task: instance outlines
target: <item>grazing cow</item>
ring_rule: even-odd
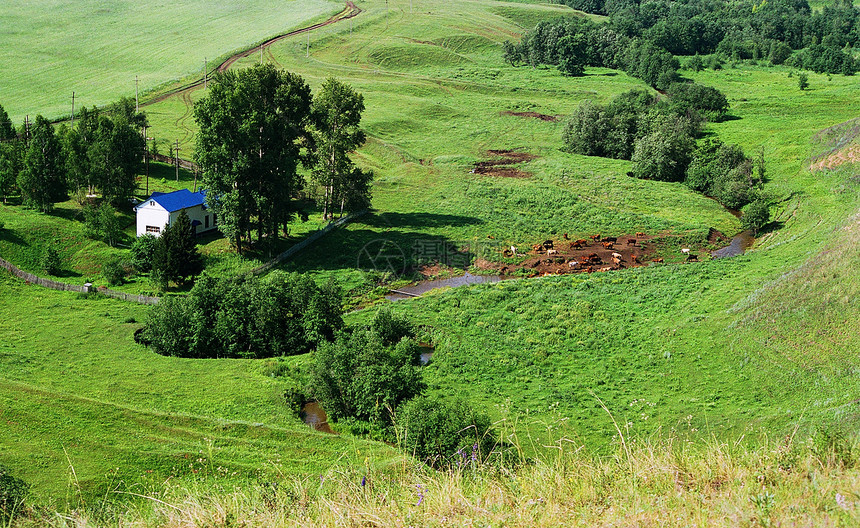
[[[652,262],[657,263],[663,263],[664,261],[664,259],[662,258],[656,258],[652,259]]]
[[[612,259],[613,264],[620,265],[621,263],[621,259],[614,257]]]
[[[505,249],[502,253],[504,257],[508,258],[513,256],[513,254],[509,249]]]
[[[594,270],[592,266],[589,266],[586,271],[588,272],[586,273],[590,273],[589,274],[594,272]]]
[[[495,237],[491,235],[487,235],[487,238],[490,239],[495,239]]]
[[[548,249],[547,251],[547,255],[556,255],[558,254],[558,250],[554,249]]]
[[[551,249],[555,246],[553,246],[553,241],[551,240],[545,240],[542,245],[546,250]]]
[[[686,260],[688,262],[697,262],[698,260],[698,258],[696,254],[688,254]]]
[[[532,246],[532,250],[536,252],[543,252],[543,246],[540,244],[535,244],[533,245]]]
[[[594,234],[596,235],[591,235],[589,238],[593,241],[598,241],[601,239],[601,235],[599,234]]]
[[[617,237],[605,237],[601,240],[605,242],[610,242],[614,243],[617,242]]]
[[[568,262],[568,267],[572,269],[578,269],[580,265],[578,261],[574,260],[572,260]]]
[[[517,249],[514,245],[510,246],[510,250],[515,257],[517,254]]]
[[[623,259],[623,257],[620,253],[614,252],[613,252],[611,256],[618,259]]]
[[[614,249],[614,245],[613,242],[602,242],[604,249],[610,250]]]
[[[641,238],[646,236],[647,235],[643,232],[637,232],[636,235],[637,237]]]
[[[637,239],[627,239],[627,245],[636,245],[637,241]]]
[[[601,272],[612,271],[613,268],[609,266],[605,266],[607,267],[603,267],[598,270],[599,271]]]
[[[602,263],[602,261],[598,254],[594,253],[592,253],[585,258],[586,261],[590,263],[598,263],[596,264]]]
[[[640,264],[641,264],[641,262],[638,256],[634,255],[633,254],[632,259],[633,263]]]
[[[577,240],[578,241],[571,242],[570,247],[572,249],[582,249],[583,245],[582,245],[581,241]]]
[[[569,238],[568,233],[564,233],[563,236],[564,240],[569,240]]]
[[[682,248],[681,251],[684,255],[689,254],[690,250],[689,248]]]

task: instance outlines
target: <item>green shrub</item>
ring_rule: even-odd
[[[158,238],[148,233],[135,239],[131,246],[132,264],[136,270],[142,273],[150,272],[152,268],[155,249],[158,242]]]
[[[40,261],[40,268],[46,273],[50,275],[56,275],[59,273],[61,265],[61,260],[58,253],[55,249],[49,247],[44,249]]]
[[[0,467],[0,521],[4,524],[18,514],[21,510],[29,488],[28,484],[22,480],[12,476],[8,472],[1,464]]]
[[[741,222],[744,229],[752,230],[756,237],[759,230],[770,222],[769,203],[765,200],[759,199],[745,206],[741,209],[742,215]]]
[[[400,342],[403,337],[415,337],[415,328],[411,321],[404,316],[394,315],[388,309],[382,309],[378,311],[371,324],[371,330],[377,334],[385,345],[392,345]]]
[[[485,459],[497,443],[489,418],[476,412],[468,403],[461,401],[449,403],[437,397],[416,397],[402,405],[398,410],[396,426],[398,437],[404,449],[412,455],[434,467],[447,466],[461,467],[476,464]]]
[[[102,275],[109,285],[113,286],[122,284],[126,275],[123,263],[120,258],[113,258],[105,263],[102,268]]]

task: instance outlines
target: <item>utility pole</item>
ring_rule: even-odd
[[[136,87],[136,113],[139,113],[139,79],[137,75],[136,75],[135,79]]]
[[[180,150],[178,138],[175,143],[174,150],[175,155],[176,173],[176,180],[178,183],[179,179],[179,150]]]
[[[75,96],[75,92],[73,90],[72,94],[71,109],[71,126],[74,127],[75,112],[74,109]]]

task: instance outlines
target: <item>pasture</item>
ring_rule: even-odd
[[[815,133],[860,114],[857,78],[809,74],[810,90],[801,92],[790,69],[747,64],[683,75],[727,93],[733,119],[707,127],[707,133],[741,145],[749,156],[764,147],[774,221],[747,256],[692,264],[652,266],[616,273],[527,279],[435,293],[391,306],[430,330],[437,350],[425,373],[431,392],[466,399],[531,440],[529,455],[561,436],[573,437],[595,451],[610,450],[617,433],[598,396],[626,432],[639,439],[660,431],[690,439],[780,436],[796,427],[855,427],[860,313],[856,301],[860,283],[857,180],[853,168],[808,172]],[[355,156],[361,166],[375,170],[374,213],[328,236],[285,268],[339,281],[377,301],[385,290],[356,264],[362,247],[376,239],[392,240],[408,255],[423,241],[451,243],[471,250],[492,238],[499,244],[524,246],[567,233],[577,239],[598,232],[648,232],[700,244],[711,227],[731,236],[740,229],[737,219],[713,201],[680,185],[631,179],[629,162],[572,155],[561,151],[562,118],[586,98],[602,102],[623,91],[646,86],[621,72],[593,68],[582,78],[564,78],[551,68],[512,68],[502,61],[500,45],[541,20],[573,12],[561,6],[502,2],[364,1],[359,17],[272,45],[264,59],[301,74],[314,88],[333,75],[365,94],[367,143]],[[131,335],[147,308],[33,289],[5,277],[0,302],[0,381],[5,419],[19,427],[0,430],[0,460],[32,482],[43,496],[62,494],[70,462],[91,481],[89,491],[106,487],[116,459],[127,482],[146,482],[147,469],[165,477],[185,454],[248,476],[262,467],[303,475],[317,472],[333,460],[358,466],[369,451],[372,463],[383,465],[396,455],[384,445],[309,433],[287,412],[279,396],[294,378],[271,378],[267,362],[164,359],[133,343]],[[0,205],[0,255],[26,268],[34,267],[39,245],[54,239],[81,280],[114,250],[86,242],[71,220],[75,207],[63,204],[53,217]],[[194,126],[187,113],[202,89],[146,107],[157,138],[183,141],[183,156],[193,149]],[[521,178],[474,173],[477,164],[495,157],[490,151],[515,150],[535,157],[510,166]],[[221,239],[204,246],[217,273],[226,275],[251,265],[229,254]],[[170,169],[163,167],[152,185],[172,188]],[[298,374],[308,358],[288,358],[281,365]],[[272,466],[265,450],[279,452],[288,463]],[[350,313],[350,322],[366,321],[373,309]],[[206,453],[211,440],[220,451],[215,463]],[[339,10],[340,4],[321,4],[319,15]],[[681,246],[660,248],[667,256],[677,256]],[[191,185],[189,174],[178,185]]]
[[[135,98],[135,76],[142,94],[193,75],[202,75],[205,58],[212,68],[231,52],[245,48],[314,19],[323,18],[342,9],[342,3],[330,0],[290,0],[275,3],[258,0],[238,4],[224,0],[212,1],[193,0],[177,4],[154,0],[88,0],[81,2],[59,2],[52,0],[35,0],[26,2],[5,2],[1,9],[4,29],[0,34],[0,62],[4,65],[0,80],[0,102],[16,124],[22,123],[26,113],[32,118],[38,113],[50,118],[64,118],[70,114],[72,91],[76,96],[75,108],[101,106],[123,97]]]

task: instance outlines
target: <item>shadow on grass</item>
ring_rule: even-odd
[[[11,244],[27,247],[31,245],[23,239],[15,232],[8,229],[4,228],[0,230],[0,239]]]
[[[784,226],[786,222],[780,221],[772,221],[760,228],[757,233],[756,238],[762,237],[767,234],[781,230]]]
[[[363,218],[361,223],[374,227],[391,228],[411,227],[414,228],[425,228],[452,227],[470,225],[477,225],[485,223],[484,220],[473,217],[458,215],[439,214],[429,213],[394,213],[388,212],[379,214],[370,214]]]

